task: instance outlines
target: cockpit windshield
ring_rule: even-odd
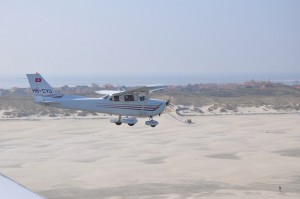
[[[106,95],[102,97],[103,99],[107,99],[110,95]]]

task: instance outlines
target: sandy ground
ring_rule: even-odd
[[[190,198],[300,198],[300,116],[296,114],[278,115],[254,115],[242,116],[234,115],[220,116],[192,117],[193,124],[187,125],[166,114],[156,119],[161,123],[155,128],[145,126],[142,118],[134,128],[126,125],[117,126],[110,123],[108,119],[71,119],[49,120],[0,120],[0,172],[19,182],[30,189],[50,198],[61,198],[65,199],[84,198],[90,199],[107,198],[115,199],[128,198],[140,198],[144,199],[157,198]]]

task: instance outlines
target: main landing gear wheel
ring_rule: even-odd
[[[148,122],[147,120],[145,123],[145,125],[147,125],[152,127],[156,127],[157,124],[158,126],[158,122],[157,121],[152,119],[152,117],[150,117]]]
[[[134,126],[138,121],[136,118],[132,117],[123,117],[123,119],[120,115],[119,118],[113,118],[109,121],[112,123],[115,123],[117,125],[121,125],[122,123],[127,124],[130,126]]]

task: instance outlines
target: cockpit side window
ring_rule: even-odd
[[[125,95],[124,97],[124,101],[134,101],[134,96],[132,95]]]
[[[120,100],[119,96],[113,96],[113,101],[120,101]]]
[[[102,98],[105,99],[106,99],[110,96],[108,95],[107,95]]]

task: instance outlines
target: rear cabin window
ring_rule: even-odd
[[[134,101],[134,96],[132,95],[125,95],[124,97],[124,101]]]

